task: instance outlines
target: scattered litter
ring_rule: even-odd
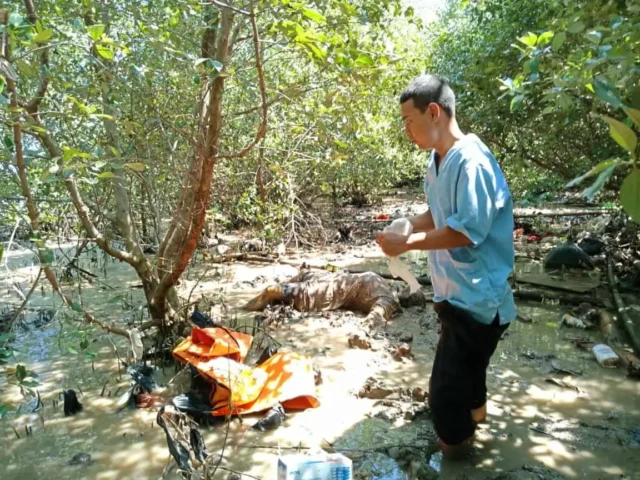
[[[577,245],[580,249],[584,251],[588,256],[593,256],[601,254],[606,246],[605,242],[598,238],[594,237],[585,237],[580,240]]]
[[[143,345],[140,331],[136,328],[132,328],[129,332],[128,331],[131,344],[131,346],[134,357],[135,360],[142,359],[144,354],[144,347]]]
[[[72,389],[63,391],[64,405],[64,413],[65,417],[73,415],[82,411],[84,406],[79,402],[76,392]]]
[[[583,375],[583,371],[571,370],[569,369],[561,366],[555,361],[551,361],[551,365],[554,372],[559,373],[567,374],[568,375],[579,376]]]
[[[201,328],[207,328],[220,327],[208,316],[199,311],[195,310],[192,314],[191,318],[195,325]]]
[[[190,444],[186,444],[185,439],[185,435],[181,434],[182,423],[179,416],[164,407],[162,407],[158,412],[156,419],[156,423],[164,430],[166,437],[167,445],[170,453],[180,469],[186,472],[191,472],[193,468],[190,456]],[[171,422],[167,422],[166,417],[170,418]]]
[[[592,350],[598,362],[602,367],[609,368],[617,368],[620,364],[620,358],[608,345],[604,344],[598,344],[593,346]]]
[[[571,240],[567,240],[567,241],[555,247],[545,256],[544,263],[545,269],[554,269],[571,268],[592,270],[596,267],[590,257]]]
[[[585,350],[591,351],[595,343],[594,341],[588,338],[582,337],[570,337],[572,338],[568,338],[568,340],[575,344],[578,348]]]
[[[268,430],[272,430],[276,429],[281,426],[284,421],[286,417],[285,411],[281,404],[277,404],[270,409],[252,428],[263,432]]]
[[[588,323],[582,319],[576,317],[569,314],[565,314],[562,318],[561,324],[567,325],[571,327],[579,328],[583,329],[587,329],[594,328],[592,324]]]
[[[264,349],[256,363],[256,366],[262,364],[278,352],[278,350],[276,346],[270,345]]]
[[[315,480],[348,480],[353,478],[353,468],[351,459],[339,453],[330,453],[322,452],[314,455],[285,455],[278,457],[278,475],[277,480],[295,480],[303,478],[307,478]]]
[[[545,382],[550,383],[565,389],[568,389],[576,391],[578,393],[582,393],[580,389],[576,386],[571,384],[564,380],[553,378],[547,378],[546,377]]]
[[[628,374],[627,372],[628,377],[633,379],[640,380],[640,364],[629,363],[628,368]]]

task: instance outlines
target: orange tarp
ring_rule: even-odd
[[[174,349],[173,354],[178,360],[192,364],[206,380],[213,384],[210,399],[214,416],[233,414],[245,414],[266,410],[280,402],[286,409],[304,409],[319,407],[319,402],[315,396],[314,372],[309,358],[293,352],[278,352],[260,365],[254,368],[241,363],[246,357],[252,342],[252,336],[238,332],[217,328],[202,328],[194,327],[190,337],[186,339]]]

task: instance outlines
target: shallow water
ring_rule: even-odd
[[[301,448],[334,448],[354,458],[361,479],[412,479],[386,452],[386,446],[425,444],[425,455],[415,457],[439,470],[442,478],[481,478],[527,464],[545,466],[571,478],[633,478],[640,468],[640,383],[627,379],[622,370],[601,369],[591,353],[579,350],[565,337],[591,335],[597,338],[597,333],[558,327],[563,310],[554,306],[519,305],[533,320],[533,324],[514,323],[498,348],[488,374],[489,420],[479,428],[475,452],[471,460],[454,465],[432,456],[430,439],[420,437],[426,427],[425,420],[388,422],[369,416],[377,401],[356,398],[354,394],[371,375],[395,387],[421,387],[426,390],[437,339],[437,323],[430,307],[408,309],[387,325],[388,337],[376,339],[372,350],[355,350],[347,348],[347,336],[359,330],[359,316],[344,312],[299,316],[281,326],[273,335],[287,348],[311,355],[322,372],[324,381],[317,389],[321,407],[289,415],[284,426],[273,432],[260,433],[249,428],[260,416],[233,421],[227,428],[208,429],[203,433],[211,456],[223,455],[222,468],[213,478],[226,478],[230,469],[265,479],[274,478],[277,455]],[[44,328],[18,333],[14,346],[17,361],[38,374],[38,389],[45,407],[37,414],[24,412],[25,403],[17,387],[0,380],[0,403],[10,406],[10,412],[0,422],[0,479],[48,478],[137,479],[160,478],[169,456],[163,432],[155,424],[156,409],[116,410],[115,392],[128,384],[126,377],[119,377],[113,346],[101,332],[76,322],[73,312],[59,308],[61,302],[46,289],[35,293],[30,305],[60,310],[52,322]],[[280,265],[256,266],[236,265],[211,267],[203,282],[193,288],[204,267],[198,264],[180,287],[185,296],[224,294],[231,309],[227,314],[243,324],[253,316],[232,310],[276,278],[295,274],[294,267]],[[126,265],[108,261],[107,276],[100,279],[111,287],[83,284],[81,297],[75,287],[65,287],[101,318],[121,323],[139,321],[138,306],[143,305],[142,290],[131,287],[139,282]],[[316,257],[318,263],[386,268],[385,259],[376,258],[375,250],[366,248]],[[413,334],[413,360],[394,361],[385,346],[397,332]],[[63,387],[80,390],[84,411],[65,419],[61,406],[52,406]],[[549,377],[564,378],[550,371],[550,360],[523,357],[555,355],[556,366],[584,372],[582,376],[565,379],[581,391],[565,389],[544,381]],[[35,273],[28,260],[30,253],[11,257],[10,266],[25,288]],[[91,453],[94,463],[84,466],[67,466],[72,456],[80,452]],[[122,357],[128,349],[126,340],[111,336]],[[0,302],[20,303],[3,287]],[[174,375],[171,368],[159,376],[162,383]],[[24,424],[32,425],[33,435],[24,435]],[[411,259],[419,266],[423,261],[420,257]],[[183,388],[176,382],[174,394]],[[166,478],[179,478],[175,472]],[[89,344],[81,349],[84,338]],[[17,439],[12,427],[21,435]]]

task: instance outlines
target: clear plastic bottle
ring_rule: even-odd
[[[409,285],[410,291],[412,294],[420,289],[420,285],[409,267],[396,256],[390,257],[389,266],[390,273],[396,278],[400,277]],[[406,218],[401,218],[395,220],[383,230],[385,231],[407,236],[412,234],[413,230],[413,227],[410,221]]]

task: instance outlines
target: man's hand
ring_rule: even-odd
[[[392,257],[400,255],[409,250],[408,241],[409,237],[407,236],[391,232],[384,232],[382,231],[378,233],[376,241],[386,256]]]

